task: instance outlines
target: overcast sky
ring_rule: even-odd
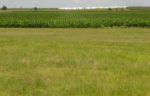
[[[54,8],[58,7],[56,8],[65,7],[102,7],[117,6],[150,6],[150,0],[0,0],[0,6],[5,5],[9,7],[9,8],[16,7],[31,8],[37,6],[35,7],[48,8]]]

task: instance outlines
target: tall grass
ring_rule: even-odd
[[[63,11],[39,12],[10,12],[0,13],[0,27],[19,27],[26,28],[24,27],[31,28],[91,28],[110,27],[121,27],[119,26],[128,27],[150,27],[150,12],[138,12],[116,11],[110,11],[112,12],[104,11],[96,11],[92,10],[94,11]]]
[[[53,29],[41,28],[37,29],[19,28],[0,28],[0,96],[149,96],[150,94],[150,32],[150,28],[112,28],[90,29],[92,28],[84,29],[73,28],[67,29]]]

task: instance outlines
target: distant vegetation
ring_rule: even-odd
[[[7,10],[7,6],[2,6],[2,10]]]
[[[130,7],[126,9],[110,9],[112,8],[107,9],[104,11],[100,11],[100,9],[90,10],[73,10],[67,11],[61,10],[61,11],[57,9],[57,12],[55,8],[53,11],[45,11],[48,10],[53,10],[51,9],[46,9],[42,11],[41,10],[43,9],[38,9],[36,8],[38,7],[34,7],[34,11],[38,10],[38,12],[28,11],[24,11],[26,12],[21,11],[17,12],[18,11],[10,12],[4,12],[0,14],[0,27],[14,27],[33,28],[91,28],[110,27],[150,27],[150,12],[148,11],[131,11],[133,10],[141,9],[139,8],[134,8]],[[145,8],[145,10],[149,10],[147,9]]]
[[[150,11],[150,7],[127,7],[127,9],[134,11]]]
[[[36,7],[34,7],[34,11],[37,11],[39,9]]]
[[[108,8],[109,11],[112,11],[112,8]]]

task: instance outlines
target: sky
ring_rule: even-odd
[[[0,7],[4,5],[5,5],[10,8],[17,8],[21,7],[26,8],[31,8],[35,7],[42,8],[53,8],[70,7],[103,7],[120,6],[150,6],[150,0],[0,0]]]

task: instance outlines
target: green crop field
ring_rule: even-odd
[[[39,28],[41,29],[15,28],[1,28],[0,31],[0,96],[149,96],[150,94],[150,52],[150,28],[104,28],[90,29],[92,28],[83,29],[77,28],[79,29],[47,29]],[[4,17],[3,17],[1,13],[1,17],[5,18],[9,19],[9,15],[13,16],[14,13],[6,13]],[[41,17],[49,14],[54,15],[50,13],[41,13]],[[30,13],[23,13],[23,16],[25,16]],[[58,18],[60,21],[60,17],[57,16],[54,18]],[[19,20],[23,17],[17,17]],[[60,13],[56,13],[54,14],[61,15]],[[137,14],[137,18],[141,16]],[[37,14],[36,12],[31,14]],[[72,12],[67,14],[73,14]],[[16,14],[19,16],[20,13]]]
[[[126,9],[133,11],[150,11],[150,7],[129,7]]]
[[[8,12],[0,12],[0,27],[7,27],[9,28],[14,27],[19,28],[17,27],[28,28],[92,28],[111,27],[150,27],[150,11],[124,11],[121,9],[113,9],[112,11],[96,10],[91,10],[65,11],[59,11],[61,10],[53,11],[36,11],[38,12],[30,11],[10,11],[10,13],[8,9]]]

